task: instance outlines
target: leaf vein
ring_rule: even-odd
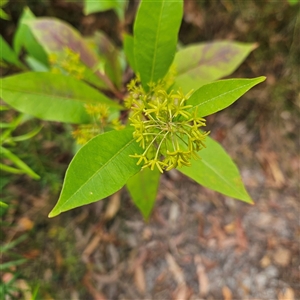
[[[249,83],[234,89],[218,95],[218,96],[211,98],[203,102],[202,102],[197,105],[194,106],[197,107],[198,107],[207,103],[215,100],[226,95],[234,92],[238,90],[242,89],[247,86],[250,86],[254,83]]]
[[[133,139],[127,143],[117,152],[98,169],[84,184],[82,184],[80,188],[74,193],[73,193],[71,197],[64,202],[60,208],[60,210],[76,195],[81,191],[84,186],[89,182],[102,170],[110,163],[113,162],[114,158],[116,157],[123,151],[132,144],[135,140]]]
[[[151,78],[150,76],[151,80],[150,79],[151,83],[153,80],[154,68],[156,67],[156,63],[157,47],[159,37],[161,22],[163,9],[165,2],[163,1],[161,9],[160,14],[158,21],[159,21],[158,24],[156,37],[154,51],[153,57],[153,61],[151,73]]]
[[[220,173],[213,167],[205,161],[203,160],[200,161],[203,163],[214,172],[227,184],[237,192],[237,194],[241,195],[242,197],[244,196],[243,193],[241,193],[238,189],[237,190],[235,186],[231,184],[232,183],[225,178],[227,177],[225,177]]]

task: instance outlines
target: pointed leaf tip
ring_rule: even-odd
[[[142,153],[142,150],[132,137],[133,130],[124,129],[119,131],[110,131],[95,137],[83,146],[76,154],[70,164],[66,172],[65,178],[61,194],[56,205],[50,213],[48,217],[53,217],[71,209],[98,201],[107,197],[117,191],[125,185],[128,179],[140,171],[141,167],[136,165],[135,161],[129,155],[133,153]]]
[[[188,105],[192,105],[194,107],[190,110],[198,108],[198,117],[205,117],[212,114],[224,109],[232,104],[242,96],[253,87],[262,82],[267,78],[261,75],[261,77],[253,78],[247,79],[249,78],[226,79],[217,81],[204,85],[194,92],[187,102]]]
[[[52,218],[58,216],[61,212],[62,211],[57,211],[55,208],[55,206],[50,212],[48,215],[48,218]]]
[[[230,157],[220,144],[208,137],[206,137],[206,148],[200,151],[201,160],[193,160],[190,167],[183,167],[177,170],[194,180],[201,185],[221,193],[225,195],[245,202],[253,205],[254,203],[244,186],[241,176],[237,167]]]

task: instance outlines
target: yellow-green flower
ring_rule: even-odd
[[[164,88],[163,82],[149,84],[150,90],[147,94],[136,78],[128,84],[129,95],[125,101],[127,107],[131,106],[132,112],[129,119],[135,130],[133,136],[135,139],[144,150],[143,154],[139,155],[136,154],[131,156],[139,159],[137,164],[143,164],[143,168],[149,167],[152,170],[156,167],[162,174],[164,170],[168,171],[174,168],[185,166],[189,166],[191,158],[199,158],[198,151],[205,147],[205,138],[210,132],[202,132],[199,128],[206,125],[205,119],[197,117],[197,110],[193,110],[192,105],[187,105],[186,102],[192,93],[192,91],[186,95],[179,91],[167,93]]]

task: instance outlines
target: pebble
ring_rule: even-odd
[[[278,269],[275,266],[271,265],[272,266],[268,266],[264,271],[264,273],[265,273],[267,277],[274,278],[278,277],[279,273]]]
[[[257,288],[261,290],[265,287],[268,281],[268,278],[265,273],[266,272],[262,272],[260,273],[255,276],[255,280],[257,285]]]
[[[277,249],[273,255],[274,262],[278,265],[285,267],[290,263],[291,255],[291,251],[285,248],[281,247]]]

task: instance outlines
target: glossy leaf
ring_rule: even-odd
[[[19,170],[9,166],[3,165],[1,163],[1,165],[0,169],[11,172],[12,173],[16,173],[21,174],[19,173],[24,173],[35,179],[39,179],[41,177],[37,174],[26,164],[17,156],[7,149],[1,146],[0,147],[0,153],[1,157],[4,157],[8,159],[12,162],[18,167],[20,172],[14,172],[14,170]],[[7,169],[10,168],[11,168],[11,170]]]
[[[29,72],[7,77],[1,80],[1,85],[2,99],[7,103],[17,110],[45,120],[56,121],[71,123],[85,123],[89,122],[90,118],[85,109],[84,103],[103,103],[113,108],[119,108],[121,107],[99,92],[86,84],[73,78],[59,74]]]
[[[20,169],[18,169],[14,167],[13,167],[0,163],[0,170],[3,171],[13,174],[24,174],[24,171]]]
[[[291,5],[295,5],[300,2],[300,0],[288,0],[289,4]]]
[[[19,237],[14,239],[11,241],[0,246],[0,252],[3,253],[7,252],[15,247],[19,244],[24,241],[28,238],[28,235],[26,234],[24,234],[20,236]]]
[[[248,44],[230,41],[214,41],[216,42],[202,43],[188,46],[185,48],[178,51],[175,56],[174,63],[177,73],[175,80],[175,84],[176,88],[181,87],[185,93],[189,92],[192,89],[197,89],[203,85],[231,74],[242,63],[252,50],[256,48],[258,44]]]
[[[10,261],[3,263],[0,264],[0,270],[1,272],[5,270],[9,270],[8,271],[13,268],[15,268],[15,267],[24,263],[28,260],[24,259],[18,259],[16,260]]]
[[[183,10],[183,1],[173,1],[163,0],[155,1],[145,0],[140,3],[134,26],[134,51],[136,67],[136,70],[140,75],[143,86],[147,91],[149,82],[156,82],[164,77],[173,61],[176,50],[178,32],[181,22]]]
[[[95,44],[97,48],[98,55],[99,55],[104,65],[104,69],[105,73],[112,81],[115,85],[116,87],[120,88],[122,83],[122,71],[120,61],[120,54],[118,49],[117,48],[109,38],[102,32],[99,31],[95,33],[94,38]]]
[[[106,1],[100,0],[84,0],[84,14],[87,15],[93,13],[101,12],[106,11],[112,9],[114,9],[120,18],[122,18],[124,14],[124,10],[127,3],[127,1],[123,0],[104,0]]]
[[[230,79],[217,81],[203,86],[193,93],[191,97],[187,100],[186,105],[193,105],[193,110],[196,109],[199,117],[204,117],[219,111],[227,107],[233,103],[250,89],[259,83],[264,81],[267,78],[262,76],[257,78],[249,79]]]
[[[11,137],[10,139],[15,142],[18,142],[27,140],[33,137],[39,133],[42,128],[42,126],[38,127],[27,133],[22,135],[16,136]]]
[[[0,5],[0,7],[4,7],[9,1],[10,0],[1,0]]]
[[[10,20],[10,16],[1,8],[0,9],[0,19],[9,20]]]
[[[48,72],[49,70],[49,68],[33,57],[28,55],[24,58],[27,64],[30,68],[32,71],[39,72]]]
[[[25,68],[19,60],[17,55],[4,39],[1,35],[0,38],[1,55],[0,59],[5,61],[16,66],[20,68]]]
[[[60,20],[53,18],[39,18],[32,21],[28,21],[27,23],[36,38],[43,47],[48,54],[54,53],[59,54],[63,52],[67,48],[71,49],[74,52],[80,54],[80,59],[84,65],[90,69],[90,73],[88,75],[90,83],[91,82],[99,87],[105,87],[109,86],[104,75],[100,72],[96,71],[99,64],[98,57],[88,46],[77,30],[76,30],[66,23]],[[98,78],[98,83],[94,80],[96,79],[91,77],[94,75],[92,71],[94,71]]]
[[[134,203],[138,208],[141,212],[145,219],[148,219],[151,212],[155,203],[158,187],[159,186],[160,172],[156,169],[152,170],[149,168],[145,168],[135,175],[128,180],[126,186],[131,196]]]
[[[8,208],[8,204],[4,203],[5,202],[0,201],[0,208]],[[0,12],[1,12],[1,11],[0,10]]]
[[[53,217],[65,211],[84,205],[100,200],[114,193],[124,186],[128,179],[140,171],[141,167],[136,165],[135,160],[128,155],[136,153],[141,154],[142,150],[132,137],[133,130],[126,129],[119,131],[111,131],[95,137],[82,147],[77,153],[71,162],[67,170],[61,194],[57,204],[48,216]]]
[[[42,47],[37,41],[33,35],[30,29],[25,22],[31,21],[36,19],[36,18],[29,8],[25,8],[20,18],[17,29],[14,36],[13,43],[13,47],[18,56],[23,46],[27,52],[34,58],[42,63],[47,66],[48,64],[47,54]]]
[[[128,62],[133,71],[137,72],[136,71],[135,61],[134,52],[134,40],[133,36],[126,34],[124,34],[123,39],[124,37],[123,41],[124,51]]]
[[[219,192],[227,196],[241,200],[248,203],[254,203],[247,192],[244,186],[237,167],[225,150],[215,141],[207,136],[206,141],[206,148],[200,151],[199,154],[202,160],[192,160],[192,163],[190,167],[184,167],[177,169],[181,172],[194,180],[198,183],[206,187]]]

